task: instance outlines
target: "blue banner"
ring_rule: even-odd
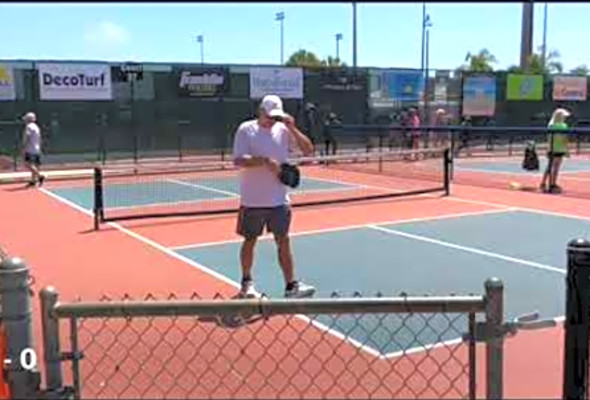
[[[418,101],[422,100],[424,85],[423,73],[419,70],[399,71],[401,70],[393,70],[391,71],[384,71],[382,76],[384,86],[387,88],[389,97],[390,98],[397,101]]]

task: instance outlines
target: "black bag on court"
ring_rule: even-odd
[[[527,146],[525,150],[524,157],[522,164],[522,168],[528,171],[535,171],[539,170],[539,159],[536,150],[534,142],[530,142]]]
[[[280,167],[279,180],[284,184],[292,188],[298,187],[300,183],[300,171],[298,167],[287,163],[283,163]]]

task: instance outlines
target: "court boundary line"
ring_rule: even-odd
[[[192,267],[201,271],[235,288],[240,288],[239,284],[223,274],[221,274],[206,266],[180,254],[166,247],[159,243],[137,233],[114,222],[106,223],[121,232],[169,256],[185,263]],[[347,337],[344,333],[331,328],[305,315],[300,314],[296,314],[295,317],[319,329],[346,343],[350,344],[354,347],[371,355],[376,358],[383,359],[384,354],[370,346],[362,344],[354,338]],[[87,216],[92,216],[92,213],[79,206],[71,201],[51,192],[44,188],[38,188],[41,192],[56,200],[77,210]]]
[[[454,170],[460,172],[468,172],[488,174],[494,174],[511,175],[521,177],[533,177],[538,178],[543,175],[544,171],[538,171],[534,173],[516,172],[501,170],[479,169],[474,168],[454,167]],[[560,171],[560,175],[565,179],[572,181],[589,182],[590,178],[577,177],[573,176],[568,176],[577,173],[590,173],[590,170],[580,170],[578,171]]]
[[[368,225],[367,228],[379,231],[391,235],[404,237],[415,240],[429,243],[466,252],[480,255],[486,257],[494,258],[518,264],[526,265],[533,268],[559,273],[563,275],[568,271],[556,267],[505,255],[498,253],[476,248],[475,247],[465,246],[433,238],[426,236],[409,233],[393,229],[389,229],[381,226],[373,225]]]
[[[172,183],[183,186],[187,186],[196,188],[201,189],[206,191],[210,191],[216,193],[224,194],[231,197],[239,197],[239,195],[233,192],[223,190],[205,186],[193,183],[175,179],[168,178],[163,181]]]
[[[520,211],[532,213],[542,214],[559,217],[586,221],[590,221],[590,216],[586,216],[574,214],[539,209],[527,207],[517,206],[510,206],[503,204],[499,203],[476,200],[465,198],[453,196],[447,197],[442,197],[443,200],[461,202],[473,204],[486,205],[493,207],[500,208],[511,208],[515,211]]]
[[[328,233],[365,228],[369,225],[394,225],[417,222],[430,221],[458,218],[491,214],[504,213],[515,211],[509,208],[497,209],[476,211],[439,215],[427,217],[417,217],[413,218],[388,221],[382,221],[375,223],[370,223],[356,224],[327,228],[295,232],[290,233],[291,237],[305,236],[310,235]],[[244,240],[241,238],[235,238],[226,240],[198,243],[176,246],[168,246],[171,250],[176,251],[198,248],[210,247],[220,245],[240,243]],[[264,241],[273,240],[272,234],[266,234],[259,237],[258,241]]]
[[[332,329],[304,315],[295,315],[319,329],[323,330],[346,343],[347,342],[357,348],[379,359],[388,359],[409,354],[419,353],[434,348],[452,344],[454,343],[459,344],[464,341],[460,338],[451,339],[447,341],[439,342],[388,353],[382,353],[369,346],[363,345],[354,339],[345,337],[343,333]],[[135,239],[154,248],[211,276],[231,286],[236,287],[236,282],[221,274],[174,251],[131,230],[113,222],[107,224]],[[444,197],[443,199],[453,200],[475,204],[481,204],[499,208],[496,212],[525,211],[545,213],[544,210],[527,209],[520,207],[513,207],[497,203],[458,198]],[[58,201],[88,216],[92,216],[91,212],[65,198],[50,191],[44,188],[38,188],[41,192]],[[548,215],[555,215],[568,218],[576,219],[580,219],[580,216],[547,212]],[[563,316],[554,318],[555,321],[564,320]],[[491,210],[481,211],[482,212],[493,212]],[[586,219],[590,220],[590,216]]]

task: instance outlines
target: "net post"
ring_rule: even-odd
[[[566,299],[566,312],[564,326],[565,334],[563,375],[563,399],[583,400],[587,398],[588,388],[588,371],[590,328],[589,324],[590,296],[589,286],[590,278],[590,242],[584,239],[576,239],[568,242],[567,253]]]
[[[181,162],[182,162],[182,134],[179,128],[178,133],[178,161]]]
[[[40,295],[42,326],[42,333],[44,348],[45,378],[46,382],[46,391],[50,393],[54,393],[63,389],[63,379],[61,367],[61,355],[60,342],[59,321],[53,312],[58,301],[58,292],[52,287],[46,287],[41,290]]]
[[[486,301],[485,312],[487,336],[486,345],[486,399],[502,400],[503,396],[503,349],[504,343],[503,326],[504,304],[503,306],[504,288],[503,282],[497,278],[491,278],[485,281],[485,295]]]
[[[134,128],[133,139],[133,153],[134,163],[137,164],[138,162],[138,150],[139,144],[137,131]]]
[[[443,166],[444,174],[445,196],[449,196],[451,193],[451,164],[453,161],[451,157],[451,150],[449,149],[445,149],[444,154],[444,168]]]
[[[5,339],[6,352],[5,356],[9,363],[5,363],[8,374],[6,378],[12,398],[19,399],[38,398],[40,390],[40,376],[36,363],[32,362],[32,358],[36,358],[36,352],[33,339],[33,329],[30,281],[30,269],[24,261],[18,258],[5,258],[0,264],[0,291],[3,335],[2,339]],[[25,358],[26,362],[21,361]]]
[[[94,225],[94,230],[99,230],[101,222],[104,222],[104,210],[103,187],[103,176],[101,168],[95,167],[94,170],[94,205],[93,209]]]

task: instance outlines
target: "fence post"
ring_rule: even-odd
[[[503,323],[503,318],[504,312],[503,308],[504,286],[502,281],[496,278],[491,278],[485,281],[486,311],[485,309],[487,331],[486,352],[486,399],[502,400],[503,396],[503,348],[504,344]]]
[[[566,312],[564,325],[565,333],[563,376],[563,399],[585,399],[588,391],[588,371],[590,328],[589,324],[590,300],[590,242],[584,239],[576,239],[568,242],[567,253],[566,304]]]
[[[12,398],[19,399],[37,398],[39,394],[40,376],[37,369],[36,360],[36,352],[34,347],[32,327],[32,311],[30,299],[31,295],[29,283],[30,279],[28,266],[20,258],[6,258],[0,264],[0,291],[2,310],[2,322],[6,336],[7,360],[2,360],[8,371],[8,383],[12,394]]]
[[[44,355],[46,387],[47,392],[57,392],[63,389],[63,380],[61,368],[61,355],[60,342],[59,321],[55,316],[53,312],[58,300],[58,292],[52,287],[48,287],[41,290],[40,295],[42,326],[42,330],[44,349]]]

